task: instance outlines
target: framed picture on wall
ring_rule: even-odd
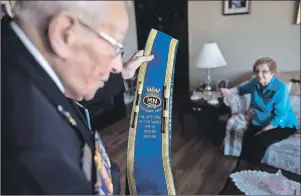
[[[229,81],[226,79],[222,80],[220,80],[216,81],[216,91],[219,92],[220,92],[220,89],[223,88],[228,88]]]
[[[229,15],[246,14],[250,14],[251,2],[250,0],[223,0],[223,15]]]
[[[10,16],[11,18],[12,16],[12,9],[15,4],[15,1],[1,1],[1,18],[6,14]]]
[[[6,13],[6,9],[5,4],[4,5],[1,1],[1,20],[2,18]]]

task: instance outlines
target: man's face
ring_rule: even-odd
[[[128,19],[124,4],[123,2],[112,2],[107,5],[106,14],[101,17],[107,18],[100,24],[89,25],[90,29],[77,20],[75,23],[70,37],[64,39],[70,39],[70,44],[66,47],[66,51],[62,51],[63,56],[63,61],[60,61],[60,64],[56,66],[56,71],[62,81],[66,91],[66,96],[79,101],[83,99],[88,100],[92,99],[98,89],[104,87],[105,83],[109,78],[111,72],[118,73],[122,71],[122,62],[121,55],[116,55],[116,50],[117,46],[115,46],[110,42],[97,34],[96,31],[102,33],[119,42],[122,42],[128,27]]]

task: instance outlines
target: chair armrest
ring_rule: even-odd
[[[248,110],[250,103],[250,97],[249,93],[248,95],[241,96],[238,94],[233,93],[229,95],[224,97],[223,101],[226,106],[230,107],[232,115],[242,113],[246,113]]]
[[[236,114],[230,117],[228,121],[227,120],[226,130],[229,131],[236,131],[241,132],[242,135],[247,128],[248,124],[248,122],[244,114],[240,113],[241,114]]]

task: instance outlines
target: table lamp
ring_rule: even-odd
[[[211,91],[212,89],[210,85],[211,81],[211,69],[214,68],[225,66],[227,64],[218,46],[215,42],[210,42],[204,44],[199,54],[197,61],[196,67],[201,68],[206,68],[207,70],[207,84],[204,90],[207,91]]]

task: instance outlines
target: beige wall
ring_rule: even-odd
[[[201,81],[205,79],[206,74],[205,70],[201,69],[195,68],[196,58],[203,43],[207,41],[214,41],[218,43],[228,64],[226,67],[213,69],[212,74],[213,79],[228,79],[235,82],[244,74],[251,71],[252,65],[256,59],[262,56],[269,56],[273,58],[277,61],[279,67],[279,71],[291,71],[300,70],[300,25],[293,25],[296,7],[295,1],[252,1],[251,14],[247,15],[240,15],[222,16],[222,1],[189,1],[188,9],[189,31],[190,79],[190,89],[196,87]]]
[[[137,50],[138,47],[137,42],[136,22],[135,13],[134,1],[127,1],[127,9],[129,17],[129,28],[124,41],[123,43],[125,46],[124,60],[128,60]]]
[[[131,58],[132,56],[138,49],[137,37],[136,24],[135,12],[134,1],[127,1],[127,9],[129,17],[129,28],[124,41],[123,43],[125,46],[124,54],[123,59],[124,62]],[[124,99],[126,104],[131,102],[132,101],[134,97],[130,96],[129,95],[125,93],[124,95]],[[125,83],[125,89],[128,90],[128,86],[126,82]]]

